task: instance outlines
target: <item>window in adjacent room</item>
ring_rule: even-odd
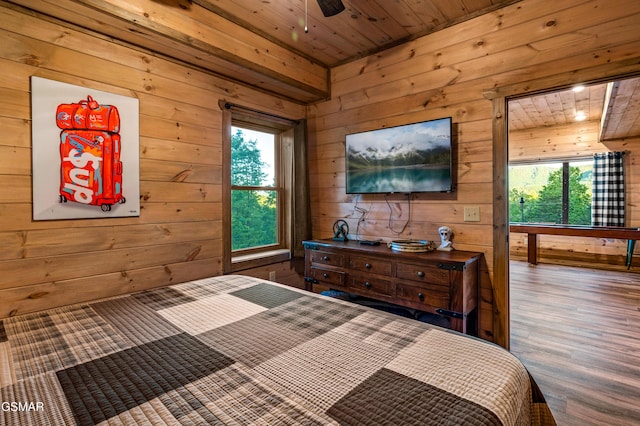
[[[592,180],[593,168],[593,160],[589,158],[569,161],[541,162],[517,164],[513,163],[509,165],[509,217],[511,222],[582,225],[591,225]]]

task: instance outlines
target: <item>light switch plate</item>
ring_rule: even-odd
[[[479,222],[480,220],[480,208],[477,206],[467,206],[465,207],[464,208],[464,219],[462,219],[466,222]]]

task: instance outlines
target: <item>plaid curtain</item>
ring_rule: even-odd
[[[594,155],[593,183],[592,200],[592,226],[625,226],[625,203],[624,172],[623,160],[624,152],[608,152]]]

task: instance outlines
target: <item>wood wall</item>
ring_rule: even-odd
[[[305,117],[305,107],[221,79],[188,66],[169,61],[149,52],[119,44],[108,38],[77,30],[16,7],[0,4],[0,126],[3,136],[0,140],[0,300],[0,318],[101,297],[105,297],[222,273],[221,262],[222,251],[221,152],[222,128],[218,100],[223,99],[289,118]],[[33,221],[31,210],[31,150],[30,79],[31,75],[138,98],[140,108],[140,176],[141,212],[139,217],[81,220]]]
[[[353,233],[360,221],[359,231],[362,237],[437,239],[437,227],[445,223],[453,228],[455,248],[484,252],[486,261],[481,290],[480,336],[504,342],[507,337],[494,335],[494,284],[490,278],[493,272],[493,216],[492,103],[483,97],[483,90],[521,83],[546,76],[559,75],[558,86],[571,81],[571,71],[593,67],[636,56],[640,50],[638,31],[640,19],[640,3],[631,1],[541,0],[524,0],[513,5],[366,58],[342,65],[332,70],[332,96],[330,100],[314,105],[309,113],[312,142],[311,152],[313,219],[314,237],[329,237],[334,219],[346,218]],[[408,218],[408,204],[402,196],[391,197],[391,229],[389,224],[390,212],[382,196],[358,196],[344,194],[344,138],[348,133],[436,118],[452,116],[456,126],[458,153],[457,190],[451,197],[419,195],[412,200],[411,220],[405,232],[398,236],[390,229],[399,230]],[[481,222],[472,223],[462,221],[464,206],[479,206]],[[500,293],[507,292],[502,282],[495,290]],[[368,211],[364,217],[357,207]]]
[[[8,5],[0,2],[0,65],[0,123],[4,133],[0,145],[0,318],[47,308],[221,273],[222,236],[221,169],[221,115],[216,103],[221,98],[288,118],[309,117],[313,237],[330,237],[333,221],[344,217],[362,237],[437,239],[437,227],[445,223],[453,228],[456,248],[484,252],[480,321],[482,337],[493,340],[494,299],[505,292],[504,284],[492,281],[494,216],[503,212],[493,212],[492,103],[482,96],[486,90],[553,76],[558,87],[571,80],[574,72],[639,57],[640,2],[625,0],[523,0],[505,8],[377,54],[339,66],[331,71],[331,99],[306,107],[239,85],[146,51]],[[34,222],[31,218],[31,161],[29,76],[33,75],[134,97],[140,100],[141,215],[137,218]],[[357,197],[344,194],[344,134],[447,116],[453,117],[457,143],[457,189],[452,195],[413,195],[410,221],[404,233],[396,235],[410,215],[405,196],[390,196],[388,205],[382,196]],[[480,206],[480,222],[470,223],[461,220],[464,206]],[[284,264],[282,273],[290,275],[292,267]]]
[[[565,159],[589,157],[595,153],[614,151],[625,151],[625,196],[627,207],[626,212],[627,226],[640,228],[640,167],[637,167],[640,150],[640,138],[603,142],[599,142],[599,121],[587,122],[509,132],[509,161],[543,160],[549,158],[561,158]],[[538,240],[538,258],[540,262],[614,270],[626,270],[626,261],[627,241],[615,239],[574,237],[546,235],[539,235]],[[511,233],[509,239],[511,259],[527,260],[527,234]],[[640,271],[640,263],[636,261],[633,271]]]

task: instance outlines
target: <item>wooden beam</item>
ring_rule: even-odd
[[[215,14],[197,4],[188,3],[184,8],[171,6],[150,0],[43,0],[36,2],[28,0],[15,0],[14,2],[32,10],[87,30],[109,36],[121,41],[135,45],[201,68],[230,79],[303,103],[326,99],[329,95],[329,70],[325,67],[253,33],[246,29]]]
[[[508,200],[506,194],[508,171],[507,116],[507,105],[505,97],[497,97],[492,100],[493,108],[493,243],[494,252],[493,261],[493,291],[494,295],[493,312],[493,323],[494,342],[508,349],[510,348],[509,298],[508,229]]]

